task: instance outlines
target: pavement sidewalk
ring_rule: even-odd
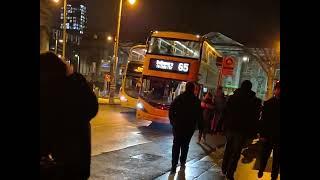
[[[223,156],[224,150],[224,146],[222,147],[218,147],[213,150],[210,154],[200,159],[195,159],[190,161],[186,163],[186,167],[184,170],[180,170],[180,165],[177,169],[175,174],[170,175],[170,170],[156,179],[157,180],[189,180],[223,180],[227,178],[223,175],[221,171],[221,167]],[[256,156],[258,151],[255,147],[259,147],[258,144],[250,146],[254,148],[244,149],[240,159],[238,163],[237,171],[236,171],[234,176],[236,180],[256,180],[258,179],[257,175],[258,171],[258,159],[254,156]],[[271,173],[272,157],[270,157],[263,177],[262,176],[261,180],[271,180]],[[208,146],[202,143],[201,142],[200,146]],[[280,176],[279,174],[278,180],[280,180]]]

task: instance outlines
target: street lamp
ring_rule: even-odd
[[[242,58],[243,62],[248,62],[249,61],[249,57],[247,56],[245,56]]]
[[[118,49],[119,41],[120,25],[121,21],[122,7],[122,0],[120,0],[118,16],[117,26],[117,30],[115,38],[114,47],[114,61],[112,69],[112,71],[111,75],[113,76],[111,79],[110,89],[109,94],[109,103],[112,104],[114,103],[114,95],[116,87],[116,70],[118,59]],[[135,0],[129,0],[129,2],[132,6],[135,2]]]
[[[108,41],[111,41],[112,39],[111,35],[110,37],[109,35],[107,38]]]
[[[132,5],[137,1],[135,0],[129,0],[129,3]]]

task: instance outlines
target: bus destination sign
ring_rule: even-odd
[[[181,73],[182,74],[187,74],[189,73],[189,69],[190,63],[179,62],[167,60],[155,59],[151,58],[150,61],[149,65],[149,69],[154,70],[169,72]]]

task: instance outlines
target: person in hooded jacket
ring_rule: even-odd
[[[251,90],[252,84],[249,80],[245,80],[241,85],[240,89],[237,89],[227,102],[226,110],[224,116],[224,121],[227,140],[225,147],[225,149],[222,166],[222,173],[230,180],[234,180],[234,172],[236,171],[237,165],[242,149],[247,142],[247,141],[256,136],[258,130],[257,126],[260,115],[261,104],[261,100],[255,96],[255,93]]]
[[[65,180],[69,179],[76,180],[87,180],[90,175],[91,145],[91,133],[90,120],[98,113],[98,105],[97,98],[86,80],[81,74],[73,72],[73,68],[67,63],[51,52],[40,54],[40,158],[51,156],[57,167],[53,177],[45,176],[44,172],[42,179],[48,178]],[[43,170],[44,168],[39,167]]]

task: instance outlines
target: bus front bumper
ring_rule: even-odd
[[[145,112],[142,110],[137,109],[136,114],[136,118],[139,120],[146,120],[156,122],[162,123],[169,124],[170,122],[168,118],[168,117],[159,116],[155,115]]]

